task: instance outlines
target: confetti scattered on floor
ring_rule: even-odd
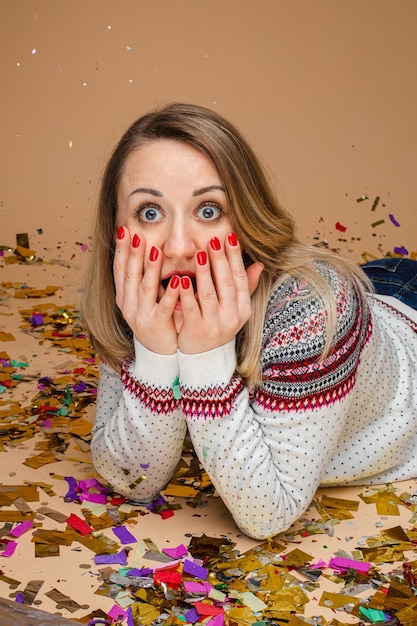
[[[89,448],[98,374],[97,361],[82,330],[76,305],[56,302],[65,286],[38,287],[17,281],[0,282],[0,470],[0,595],[21,604],[57,613],[83,624],[155,625],[202,624],[209,626],[233,626],[383,624],[390,626],[414,626],[417,622],[417,481],[371,489],[320,490],[308,511],[290,530],[268,541],[256,542],[242,536],[217,496],[187,439],[183,457],[170,484],[152,504],[143,507],[127,501],[112,491],[93,470]],[[16,264],[32,263],[32,255],[20,252]],[[16,353],[13,346],[20,340],[28,354]],[[339,233],[346,228],[339,222]]]

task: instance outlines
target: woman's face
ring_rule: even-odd
[[[118,208],[116,218],[116,232],[121,225],[129,229],[131,238],[136,234],[146,242],[146,260],[152,246],[160,247],[163,257],[159,298],[163,295],[169,279],[173,274],[195,276],[195,255],[198,250],[207,250],[210,239],[217,237],[222,245],[227,235],[233,230],[224,188],[218,173],[210,159],[191,145],[171,139],[158,139],[142,146],[130,154],[124,165],[118,192]]]

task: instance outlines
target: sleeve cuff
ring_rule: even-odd
[[[236,366],[235,339],[228,343],[211,350],[202,353],[192,354],[188,354],[178,351],[178,359],[181,385],[186,383],[189,388],[203,388],[208,386],[217,385],[226,386],[233,376]]]
[[[149,385],[161,388],[171,388],[175,380],[179,374],[178,358],[177,353],[170,355],[163,355],[155,353],[146,348],[134,338],[135,360],[130,369],[133,377],[145,385]]]

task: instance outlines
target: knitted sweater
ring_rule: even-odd
[[[261,357],[263,385],[251,393],[237,373],[234,341],[205,353],[162,355],[151,352],[134,340],[135,354],[123,364],[121,375],[102,362],[92,443],[93,460],[97,470],[119,492],[134,500],[151,501],[170,479],[180,458],[187,427],[197,454],[217,491],[243,532],[258,539],[267,538],[285,530],[307,509],[319,485],[372,484],[417,477],[417,324],[394,308],[374,297],[365,300],[329,267],[322,265],[321,272],[333,289],[337,305],[336,332],[329,355],[320,362],[325,339],[323,306],[308,286],[289,279],[271,293],[265,317]],[[178,376],[181,398],[174,397],[173,384]]]

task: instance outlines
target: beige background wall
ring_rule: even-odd
[[[417,251],[417,208],[416,197],[417,151],[417,2],[413,0],[113,0],[0,0],[0,53],[1,75],[0,120],[0,245],[14,246],[16,233],[28,231],[31,245],[45,259],[64,258],[81,266],[85,257],[81,244],[87,243],[91,214],[103,164],[117,138],[130,122],[153,106],[173,100],[189,101],[212,107],[233,120],[247,135],[275,178],[280,197],[296,217],[302,238],[311,241],[328,240],[331,246],[361,262],[364,250],[379,257],[402,245],[411,253]],[[334,226],[338,222],[347,229],[343,233]],[[390,213],[401,226],[396,227],[389,217]],[[381,198],[377,207],[371,210],[376,197]],[[357,199],[368,194],[369,198],[361,203]],[[4,267],[0,279],[7,279]]]

